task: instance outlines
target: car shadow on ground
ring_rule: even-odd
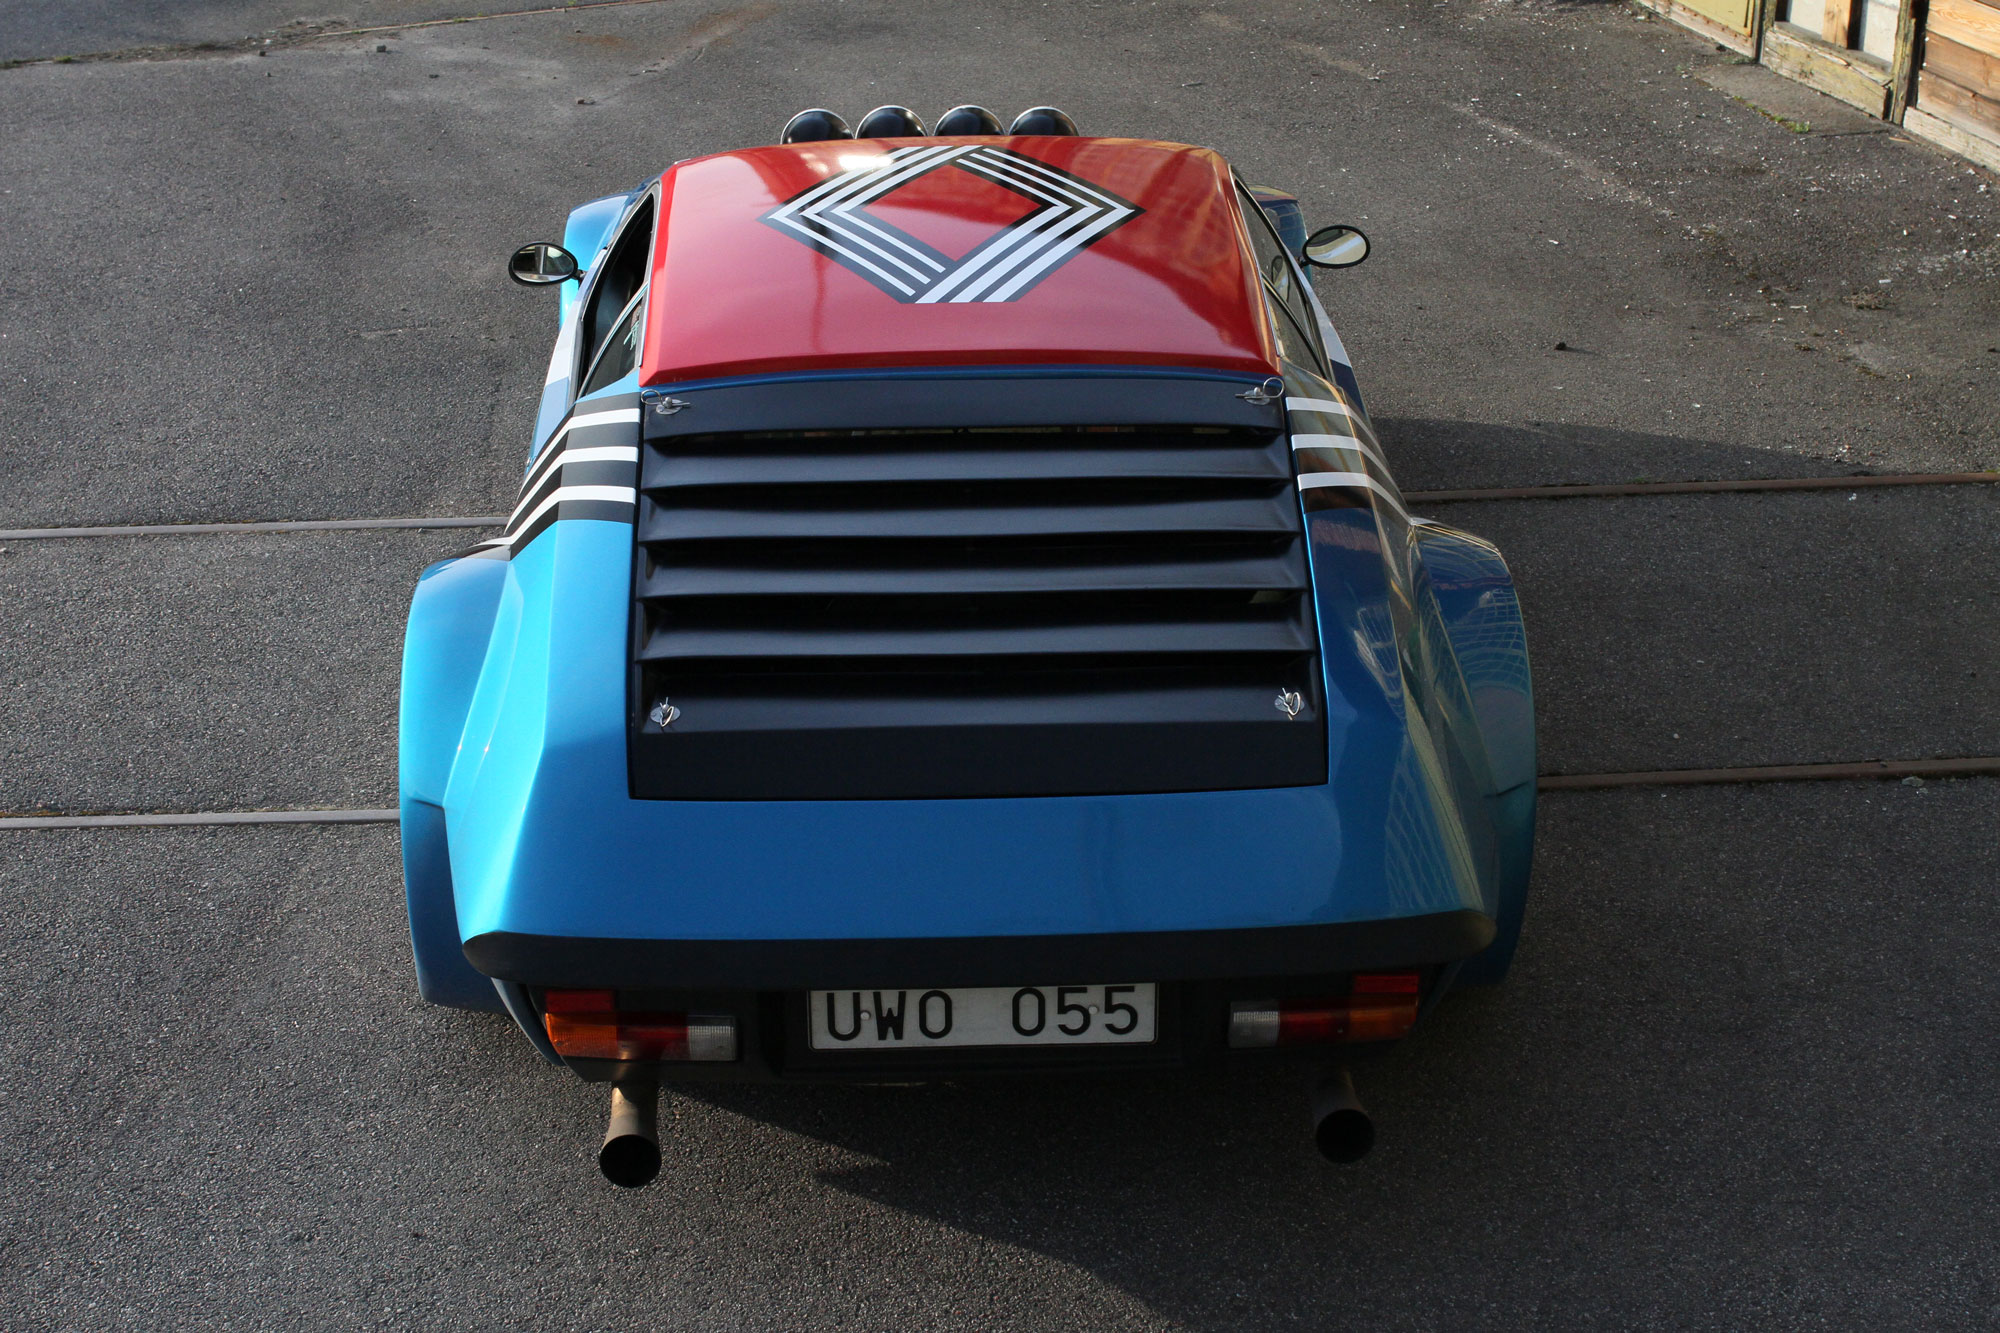
[[[1981,1099],[1997,1092],[1990,1063],[1975,1062],[1981,1001],[1965,989],[1994,913],[1977,884],[1991,873],[1992,837],[1948,834],[1990,815],[1991,783],[1961,782],[1916,789],[1889,784],[1612,792],[1549,803],[1524,953],[1505,988],[1456,995],[1402,1048],[1356,1066],[1357,1083],[1381,1130],[1376,1154],[1351,1168],[1321,1162],[1309,1144],[1304,1071],[881,1087],[708,1087],[674,1093],[844,1150],[817,1178],[823,1186],[1081,1267],[1183,1326],[1221,1329],[1392,1323],[1414,1327],[1704,1325],[1762,1308],[1779,1324],[1893,1322],[1913,1308],[1950,1309],[1992,1291],[1995,1264],[1966,1225],[1997,1213]]]
[[[1409,491],[1572,484],[1599,484],[1844,475],[1863,472],[1904,470],[1883,459],[1854,460],[1834,449],[1825,453],[1749,448],[1686,436],[1553,422],[1508,425],[1462,420],[1386,416],[1372,419],[1399,487]]]

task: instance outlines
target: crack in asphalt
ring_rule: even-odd
[[[1915,786],[1930,781],[2000,777],[2000,756],[1976,756],[1946,759],[1857,761],[1791,765],[1750,765],[1698,770],[1653,770],[1576,774],[1543,774],[1536,784],[1541,792],[1587,791],[1643,786],[1737,785],[1812,781],[1901,781]],[[0,832],[64,829],[302,824],[375,824],[400,822],[397,809],[309,809],[121,812],[116,813],[0,815]]]
[[[589,10],[673,3],[673,0],[577,0],[573,3],[549,5],[453,17],[354,27],[332,22],[299,21],[286,27],[231,40],[137,46],[108,51],[0,60],[0,71],[29,66],[164,61],[244,54],[262,50],[293,49],[329,38],[355,37],[549,14],[575,14]]]

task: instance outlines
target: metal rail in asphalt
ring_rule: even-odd
[[[1593,790],[1639,786],[1673,786],[1844,780],[1941,779],[2000,775],[2000,756],[1923,760],[1887,760],[1789,765],[1562,775],[1543,775],[1537,782],[1541,791]]]
[[[185,827],[190,826],[204,827],[238,825],[363,824],[395,823],[400,819],[396,809],[353,809],[319,810],[290,810],[186,812],[138,812],[74,815],[0,816],[0,830]]]
[[[1542,791],[1574,791],[1646,786],[1672,786],[1854,780],[1941,779],[2000,776],[2000,756],[1931,760],[1879,761],[1543,776],[1537,784]],[[400,817],[396,809],[295,809],[291,810],[23,815],[0,816],[0,831],[114,828],[201,827],[244,825],[340,825],[396,823]]]
[[[1841,477],[1814,477],[1614,484],[1589,484],[1422,491],[1407,492],[1405,499],[1414,503],[1441,503],[1496,500],[1593,498],[1662,495],[1867,489],[1880,487],[1993,484],[2000,483],[2000,472],[1930,474],[1869,474]]]
[[[0,530],[0,541],[74,538],[203,535],[399,529],[440,529],[497,527],[505,523],[505,516],[476,516],[318,520],[88,526]]]
[[[1855,476],[1611,484],[1594,484],[1409,491],[1403,498],[1413,504],[1700,494],[1832,490],[1914,486],[2000,484],[2000,472],[1930,474],[1874,474]],[[505,515],[480,516],[305,520],[81,526],[0,530],[0,541],[84,538],[246,534],[372,530],[483,528],[502,526]]]

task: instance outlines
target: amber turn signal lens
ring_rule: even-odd
[[[1356,975],[1347,996],[1236,1002],[1232,1003],[1228,1039],[1230,1047],[1243,1048],[1364,1042],[1395,1039],[1407,1035],[1416,1022],[1421,1000],[1421,978],[1417,972]]]
[[[670,1061],[733,1062],[737,1053],[736,1025],[733,1016],[621,1011],[614,1008],[615,995],[609,990],[549,990],[544,995],[544,1025],[553,1048],[563,1058],[653,1062]]]

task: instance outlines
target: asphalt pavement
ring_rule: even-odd
[[[1027,1329],[1989,1327],[2000,1316],[1993,1034],[2000,779],[1632,789],[1546,795],[1529,927],[1508,985],[1454,999],[1403,1049],[1358,1071],[1382,1141],[1358,1169],[1318,1161],[1291,1076],[679,1092],[667,1102],[663,1178],[640,1194],[616,1193],[590,1169],[603,1097],[539,1061],[506,1022],[421,1006],[410,978],[393,827],[6,832],[0,867],[0,1328]],[[11,259],[0,277],[0,526],[493,514],[510,503],[553,322],[552,302],[504,283],[504,254],[678,157],[765,141],[800,106],[1064,104],[1089,131],[1200,141],[1376,242],[1368,265],[1319,279],[1407,489],[2000,468],[2000,183],[1891,132],[1798,134],[1701,81],[1730,58],[1625,8],[1515,0],[1149,5],[623,4],[355,34],[336,29],[467,16],[447,0],[358,0],[332,15],[268,3],[22,3],[1,14],[0,182]],[[1928,488],[1437,505],[1434,516],[1498,540],[1517,570],[1535,657],[1546,773],[2000,754],[1999,490]],[[68,812],[379,806],[393,801],[397,647],[414,574],[471,534],[403,531],[0,542],[0,810]]]

